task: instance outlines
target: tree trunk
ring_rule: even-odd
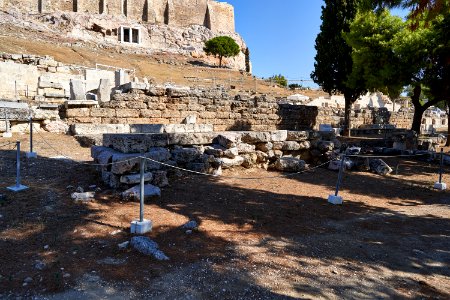
[[[420,128],[422,120],[422,117],[425,110],[422,106],[417,106],[419,107],[415,107],[413,118],[413,121],[411,129],[412,130],[419,134],[420,134]]]
[[[351,135],[351,114],[352,102],[350,98],[350,97],[345,96],[345,100],[344,119],[344,136],[350,137]]]
[[[422,120],[422,116],[424,112],[426,109],[425,107],[421,105],[420,100],[421,88],[420,84],[418,84],[414,87],[413,94],[411,97],[411,100],[414,106],[414,112],[413,121],[411,129],[412,130],[419,134],[420,134],[420,128]]]
[[[219,68],[223,67],[222,66],[222,60],[223,56],[219,56]]]

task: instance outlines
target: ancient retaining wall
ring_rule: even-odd
[[[234,23],[234,7],[227,3],[221,3],[211,0],[59,0],[55,1],[47,0],[0,0],[0,9],[14,8],[26,13],[49,13],[57,11],[86,12],[94,14],[107,14],[117,16],[123,15],[133,20],[147,22],[157,24],[164,24],[176,26],[203,25],[216,32],[234,32],[235,28]]]
[[[329,108],[318,108],[314,106],[279,104],[279,99],[264,95],[252,96],[245,94],[233,96],[223,89],[192,89],[185,87],[170,87],[154,86],[132,83],[122,87],[124,92],[113,95],[112,100],[103,104],[99,107],[67,109],[61,114],[69,124],[83,123],[106,124],[180,124],[189,116],[195,115],[199,124],[214,124],[214,131],[237,130],[245,130],[260,131],[282,129],[293,130],[318,129],[320,124],[331,124],[334,128],[343,125],[343,112]],[[390,113],[384,110],[364,110],[353,112],[353,123],[356,128],[362,125],[380,124],[380,114],[389,114],[391,123],[404,128],[410,127],[411,113]]]

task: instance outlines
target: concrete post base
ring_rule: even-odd
[[[447,187],[446,183],[442,183],[436,182],[434,185],[434,189],[440,190],[443,191],[441,190],[446,190],[447,188]]]
[[[35,152],[27,152],[26,155],[27,158],[37,158],[37,153]]]
[[[7,187],[8,190],[15,192],[17,192],[28,189],[28,187],[24,185],[14,185],[16,186]]]
[[[2,136],[4,137],[2,138],[11,138],[12,136],[12,132],[4,132]]]
[[[142,223],[138,220],[132,221],[131,224],[131,233],[134,234],[144,234],[151,231],[152,229],[152,222],[149,220],[144,219]]]
[[[343,198],[341,196],[329,195],[328,200],[329,203],[336,205],[341,205],[343,202]]]

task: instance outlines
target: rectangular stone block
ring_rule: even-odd
[[[217,134],[213,132],[207,132],[203,133],[176,133],[168,134],[168,144],[171,145],[199,145],[212,144],[213,141]]]
[[[104,146],[112,148],[123,153],[142,153],[147,152],[150,148],[155,147],[166,147],[168,144],[168,135],[163,133],[161,134],[105,134],[103,140]]]

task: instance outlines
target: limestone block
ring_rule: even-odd
[[[300,150],[301,148],[299,143],[295,141],[286,141],[284,142],[283,143],[282,150],[285,151],[293,151]]]
[[[138,153],[145,152],[154,147],[166,147],[168,144],[168,134],[147,134],[104,134],[103,140],[104,146],[111,147],[114,149],[123,153]]]
[[[276,142],[282,142],[287,140],[287,130],[277,130],[279,131],[274,131],[270,132],[271,136],[271,140],[269,141]]]
[[[172,155],[172,159],[176,161],[178,163],[186,163],[194,161],[200,158],[200,156],[202,153],[199,149],[195,148],[179,148],[171,151]]]
[[[393,171],[391,167],[382,160],[380,159],[371,159],[369,162],[369,166],[371,170],[380,175],[387,175],[391,173]]]
[[[309,136],[309,132],[307,131],[288,131],[287,134],[287,140],[290,141],[304,141],[308,140]]]
[[[83,82],[80,80],[71,80],[70,83],[70,100],[86,100],[86,94]]]
[[[69,126],[64,122],[60,120],[56,120],[58,121],[51,121],[44,125],[44,130],[45,130],[52,133],[60,133],[64,134],[68,132],[69,130]]]
[[[137,118],[141,115],[140,114],[139,110],[131,109],[119,109],[117,110],[116,111],[116,116],[119,118]]]
[[[179,145],[183,146],[190,145],[199,145],[212,144],[215,137],[216,137],[216,133],[212,132],[205,132],[203,133],[177,133],[167,134],[168,136],[168,144],[171,145]]]
[[[271,150],[273,150],[273,144],[272,142],[268,142],[266,143],[260,143],[256,144],[256,149],[261,151],[263,152],[267,152]]]
[[[284,143],[282,142],[273,142],[273,150],[282,150]]]
[[[245,143],[238,143],[236,148],[238,149],[239,154],[244,154],[251,153],[255,152],[256,149],[255,145],[253,145]]]
[[[112,84],[110,80],[108,79],[100,79],[100,83],[97,92],[97,100],[98,100],[100,104],[107,102],[109,102],[111,99],[111,88]]]
[[[129,125],[131,134],[132,133],[164,133],[165,131],[165,125],[159,124],[132,124],[130,125]]]
[[[185,124],[196,124],[197,122],[197,116],[195,115],[189,115],[186,117],[185,118],[183,122]]]
[[[126,133],[130,132],[130,125],[126,124],[74,124],[70,126],[70,128],[71,132],[75,135],[87,135],[94,134],[115,133]]]
[[[302,171],[304,170],[306,165],[305,161],[292,157],[280,157],[276,162],[274,166],[276,170],[286,172],[297,172]]]
[[[140,190],[140,186],[138,185],[127,190],[122,193],[122,197],[124,200],[128,200],[135,201],[139,200]],[[160,197],[161,195],[161,190],[157,187],[153,185],[147,183],[144,187],[144,197],[147,199],[153,197]]]
[[[241,134],[237,132],[222,132],[215,138],[215,142],[226,148],[231,148],[236,147],[237,143],[241,143]]]
[[[244,162],[244,158],[241,156],[236,156],[236,157],[232,159],[228,158],[219,158],[219,160],[223,169],[227,169],[236,166],[240,166]]]
[[[245,154],[241,156],[244,158],[244,163],[243,161],[242,166],[246,168],[250,168],[254,167],[257,163],[258,157],[256,153],[248,153],[250,154]]]
[[[169,182],[167,176],[167,171],[157,171],[153,172],[153,179],[152,184],[158,187],[165,187],[169,185]]]
[[[140,182],[140,174],[132,174],[128,175],[122,175],[120,178],[120,182],[126,184],[139,184]],[[144,180],[145,182],[149,182],[153,180],[153,174],[149,172],[145,172],[147,173],[144,173]]]
[[[224,152],[227,149],[218,144],[212,144],[214,145],[206,146],[205,145],[205,149],[204,153],[208,155],[211,155],[217,157],[222,157]]]
[[[267,132],[254,132],[248,131],[246,132],[242,132],[242,142],[247,143],[253,143],[251,144],[258,143],[265,143],[271,141],[271,133]]]
[[[230,148],[223,151],[223,156],[228,157],[226,158],[230,158],[232,159],[239,155],[239,148],[237,147],[233,147],[235,148]]]
[[[188,87],[168,87],[166,91],[167,96],[173,98],[186,97],[190,95],[190,88]]]
[[[257,163],[264,163],[268,161],[269,157],[269,155],[267,153],[260,151],[257,150],[255,153],[257,157]]]

